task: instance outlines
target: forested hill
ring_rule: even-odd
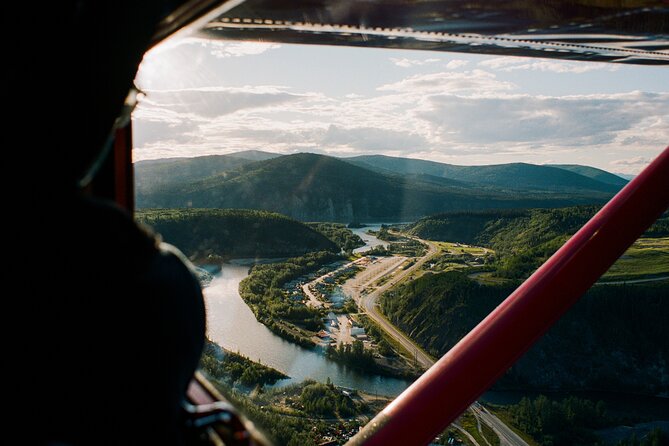
[[[560,164],[556,165],[546,165],[549,167],[553,167],[567,170],[603,183],[621,187],[625,186],[629,181],[629,180],[615,174],[596,168],[588,166],[568,164]]]
[[[406,229],[411,234],[428,240],[461,242],[489,247],[496,251],[498,259],[496,266],[498,275],[513,278],[523,278],[528,275],[555,251],[599,210],[599,206],[578,206],[553,209],[535,209],[445,213],[423,218]],[[663,217],[645,234],[651,237],[660,237],[669,235],[669,218]]]
[[[224,155],[213,155],[190,158],[175,158],[141,161],[134,163],[136,195],[140,201],[147,195],[206,178],[215,175],[219,175],[247,164],[274,158],[278,155],[260,151],[245,151]]]
[[[373,221],[407,221],[438,212],[495,208],[540,207],[555,207],[589,203],[603,203],[613,192],[606,190],[584,190],[578,193],[517,190],[498,191],[486,186],[468,185],[429,175],[411,175],[381,173],[335,158],[316,154],[300,153],[247,164],[214,176],[137,196],[137,203],[140,208],[172,208],[181,207],[262,209],[285,214],[302,221],[368,222]],[[591,180],[582,176],[583,181]]]
[[[262,211],[227,209],[158,209],[137,211],[137,221],[147,224],[162,236],[164,240],[176,246],[192,259],[204,260],[208,258],[291,257],[314,251],[324,251],[339,252],[340,248],[322,234],[297,221],[279,214]]]
[[[493,165],[463,166],[440,163],[432,161],[375,155],[367,155],[345,159],[356,165],[380,172],[392,172],[400,174],[416,174],[429,175],[470,184],[484,185],[500,188],[517,190],[584,193],[584,191],[617,192],[628,181],[605,171],[587,166],[573,165],[536,165],[525,163],[513,163]]]
[[[569,390],[597,390],[639,392],[654,395],[662,393],[669,394],[669,327],[666,323],[669,318],[669,285],[665,283],[627,286],[597,286],[592,288],[511,370],[498,384],[497,388],[509,388]],[[459,272],[452,271],[438,274],[427,274],[398,288],[391,294],[381,298],[381,308],[386,316],[433,355],[438,357],[446,352],[505,298],[510,294],[514,286],[481,285]]]

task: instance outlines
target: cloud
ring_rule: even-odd
[[[617,172],[623,174],[630,174],[634,175],[638,174],[642,170],[652,161],[652,157],[646,156],[637,156],[632,158],[616,159],[609,162],[610,169],[609,170],[613,172]]]
[[[651,159],[641,156],[625,159],[612,160],[610,164],[616,166],[632,166],[645,165],[651,162]]]
[[[344,146],[360,150],[367,151],[406,150],[412,150],[426,148],[428,144],[427,140],[422,136],[416,133],[390,129],[370,127],[342,127],[335,125],[330,125],[320,141],[323,146]]]
[[[390,58],[390,61],[397,66],[405,68],[408,68],[416,66],[423,66],[423,65],[435,63],[440,61],[440,59],[436,58],[423,59],[423,60],[419,59],[397,58]]]
[[[257,42],[230,42],[194,37],[187,37],[168,41],[156,46],[144,55],[135,83],[143,90],[164,90],[178,88],[200,88],[222,82],[222,74],[226,71],[220,67],[228,66],[232,63],[244,63],[244,56],[252,56],[259,55],[282,47],[278,44]]]
[[[575,148],[611,144],[620,145],[620,139],[623,135],[628,138],[642,134],[655,141],[669,139],[669,128],[657,125],[651,128],[643,123],[649,119],[667,121],[668,116],[662,117],[659,110],[669,110],[669,94],[636,93],[612,95],[548,96],[514,95],[484,97],[445,95],[433,95],[426,102],[420,116],[427,121],[431,122],[443,143],[460,142],[498,146],[531,143],[539,148],[549,145]]]
[[[158,142],[166,143],[176,147],[186,144],[195,144],[199,141],[198,132],[198,121],[194,119],[183,119],[176,121],[170,122],[166,120],[146,119],[141,119],[135,118],[135,123],[133,130],[134,145],[137,147],[144,147],[152,144]]]
[[[513,161],[570,163],[577,162],[593,165],[592,158],[601,160],[599,167],[636,172],[643,164],[613,164],[636,157],[649,160],[659,145],[669,141],[669,93],[631,93],[559,96],[521,94],[518,85],[501,79],[478,65],[477,69],[411,75],[379,86],[365,95],[315,92],[295,87],[267,85],[149,90],[147,98],[136,111],[136,159],[177,156],[179,152],[200,155],[254,149],[285,153],[304,151],[348,155],[374,153],[430,159],[457,164],[478,164]],[[497,58],[496,67],[511,67],[510,58]],[[466,66],[452,60],[457,68]],[[577,158],[586,152],[589,158]]]
[[[617,69],[616,67],[601,63],[571,62],[547,60],[538,60],[507,56],[485,60],[478,63],[478,66],[496,71],[509,72],[521,70],[561,73],[583,73],[596,70],[606,70],[613,71]]]
[[[469,62],[465,60],[455,59],[450,61],[445,65],[446,68],[450,70],[454,70],[460,68],[465,67]]]
[[[207,118],[229,114],[244,109],[267,107],[298,99],[299,95],[288,93],[282,87],[270,86],[246,86],[242,87],[212,87],[171,90],[146,90],[147,97],[136,115],[137,119],[148,118],[148,114],[157,110],[164,110],[165,119],[169,119],[170,115],[174,113],[185,113]]]
[[[215,40],[203,40],[201,39],[199,43],[210,49],[210,53],[217,58],[225,58],[258,55],[268,51],[277,49],[281,47],[281,45],[275,43],[257,42],[245,42],[231,43]]]
[[[251,92],[290,95],[287,101],[238,97],[251,102],[232,107],[236,110],[224,115],[170,110],[177,101],[170,103],[164,97],[167,109],[153,108],[140,109],[136,135],[139,158],[174,155],[174,149],[180,147],[196,155],[248,149],[260,149],[283,153],[302,151],[344,154],[381,153],[438,160],[454,163],[474,163],[507,162],[520,159],[530,162],[544,162],[549,158],[562,162],[577,162],[574,158],[580,152],[602,159],[601,168],[612,160],[627,159],[623,154],[635,152],[648,159],[658,147],[658,142],[669,139],[669,93],[633,93],[610,95],[542,96],[491,93],[484,95],[471,91],[465,94],[443,93],[433,86],[417,94],[409,90],[392,91],[373,97],[335,99],[322,94],[302,93],[266,86],[240,90],[247,94]],[[637,166],[630,165],[628,171],[637,171]],[[220,89],[213,89],[208,94],[218,94]]]
[[[388,92],[433,93],[466,94],[486,94],[510,91],[516,89],[516,85],[510,82],[502,81],[498,80],[494,74],[477,69],[476,70],[464,72],[445,72],[415,75],[394,83],[382,85],[376,91]]]

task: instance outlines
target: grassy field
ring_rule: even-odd
[[[447,252],[453,254],[462,254],[466,253],[475,256],[483,256],[490,253],[494,253],[491,249],[470,245],[454,242],[435,242],[442,252]]]
[[[613,282],[639,280],[665,277],[669,277],[669,237],[661,237],[659,238],[642,238],[635,242],[608,271],[599,282]],[[496,276],[487,267],[483,267],[480,262],[488,256],[494,255],[494,251],[480,247],[451,242],[436,242],[439,247],[439,252],[431,262],[426,263],[423,269],[427,271],[439,272],[453,270],[466,270],[472,273],[471,277],[484,284],[504,284],[507,280]],[[475,265],[481,265],[478,273]]]
[[[630,247],[602,278],[602,282],[607,282],[629,280],[634,280],[657,277],[669,276],[669,237],[662,237],[660,238],[641,238]]]
[[[466,270],[472,272],[479,270],[483,267],[488,258],[495,253],[490,249],[453,242],[434,242],[438,248],[437,254],[429,261],[424,264],[421,272],[442,272],[456,270]]]

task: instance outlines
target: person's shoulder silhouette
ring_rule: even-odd
[[[182,255],[136,224],[128,213],[109,202],[94,197],[80,181],[102,153],[158,22],[183,1],[69,0],[38,5],[27,2],[12,7],[6,18],[21,26],[9,41],[3,104],[9,112],[7,145],[16,157],[4,165],[18,168],[5,193],[22,206],[5,205],[13,213],[13,222],[5,234],[9,242],[4,252],[12,260],[9,275],[19,286],[19,291],[9,293],[6,301],[19,303],[20,310],[4,312],[14,318],[14,353],[10,393],[15,390],[19,409],[9,426],[20,432],[18,444],[179,444],[181,402],[198,363],[205,336],[204,302],[199,284]]]
[[[47,364],[58,365],[49,369],[47,383],[42,382],[42,390],[53,414],[45,425],[44,433],[75,444],[97,442],[102,431],[110,443],[137,444],[161,440],[161,444],[174,444],[180,433],[180,404],[197,365],[204,341],[205,319],[204,306],[198,281],[179,252],[136,225],[124,212],[107,203],[84,198],[75,198],[68,206],[59,225],[59,236],[50,241],[50,251],[58,254],[46,276],[50,292],[40,300],[47,317],[39,328],[44,334],[43,348]]]

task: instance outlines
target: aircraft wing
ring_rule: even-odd
[[[199,34],[211,38],[297,43],[397,48],[502,55],[541,57],[571,60],[657,65],[669,64],[669,0],[654,1],[634,0],[573,0],[569,1],[529,0],[496,1],[424,0],[304,0],[292,1],[270,0],[248,0],[240,2],[206,24]]]

